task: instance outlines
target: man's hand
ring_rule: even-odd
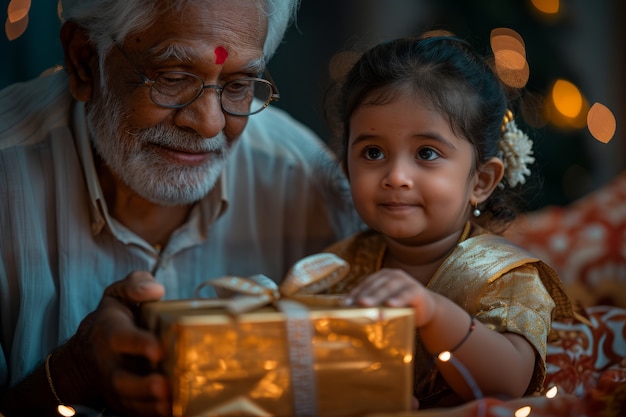
[[[56,382],[64,372],[61,363],[74,369],[68,373],[74,376],[74,381],[64,379],[65,387],[58,387],[56,391],[63,392],[66,388],[86,394],[86,386],[92,399],[96,395],[106,403],[108,413],[137,417],[142,416],[171,416],[171,402],[168,385],[164,376],[157,371],[157,365],[162,360],[163,352],[158,341],[153,334],[137,326],[137,314],[141,303],[160,300],[164,294],[164,288],[148,272],[134,272],[121,281],[115,282],[106,289],[97,309],[86,317],[81,323],[75,336],[52,357],[53,375]]]

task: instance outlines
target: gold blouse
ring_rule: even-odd
[[[500,236],[491,234],[478,226],[468,222],[459,243],[449,257],[445,259],[428,283],[427,288],[452,300],[488,327],[501,333],[510,332],[522,335],[537,351],[534,374],[525,395],[539,393],[545,377],[546,346],[551,330],[552,320],[575,316],[572,307],[557,273],[550,267],[526,251],[514,245]],[[330,289],[330,293],[338,294],[348,292],[364,278],[381,268],[387,245],[382,235],[370,230],[355,235],[331,246],[326,251],[340,256],[350,264],[350,271],[347,277]],[[439,406],[450,406],[463,402],[454,393],[439,374],[432,357],[425,348],[416,331],[414,395],[420,400],[420,407]]]

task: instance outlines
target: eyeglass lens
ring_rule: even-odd
[[[202,93],[204,89],[212,88],[217,90],[223,110],[229,113],[237,115],[247,115],[257,113],[267,106],[271,100],[273,91],[270,83],[261,79],[240,79],[229,82],[222,87],[210,85],[204,85],[203,80],[193,74],[178,72],[161,73],[151,87],[151,97],[155,103],[168,107],[184,107],[198,98]]]

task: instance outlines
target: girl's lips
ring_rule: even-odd
[[[173,148],[157,145],[152,145],[157,153],[166,159],[176,164],[191,165],[201,165],[207,162],[211,158],[212,154],[211,152],[191,152]]]
[[[381,206],[382,207],[387,210],[392,211],[403,211],[411,209],[415,207],[415,204],[396,202],[391,202],[389,203],[382,203]]]
[[[380,205],[387,207],[410,207],[414,206],[414,204],[401,202],[386,202],[388,203],[383,203]]]

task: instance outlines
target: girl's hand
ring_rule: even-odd
[[[405,271],[398,269],[381,269],[366,278],[348,294],[348,303],[367,307],[381,305],[392,307],[412,307],[415,312],[416,327],[421,327],[432,320],[435,310],[436,298],[433,293]]]

